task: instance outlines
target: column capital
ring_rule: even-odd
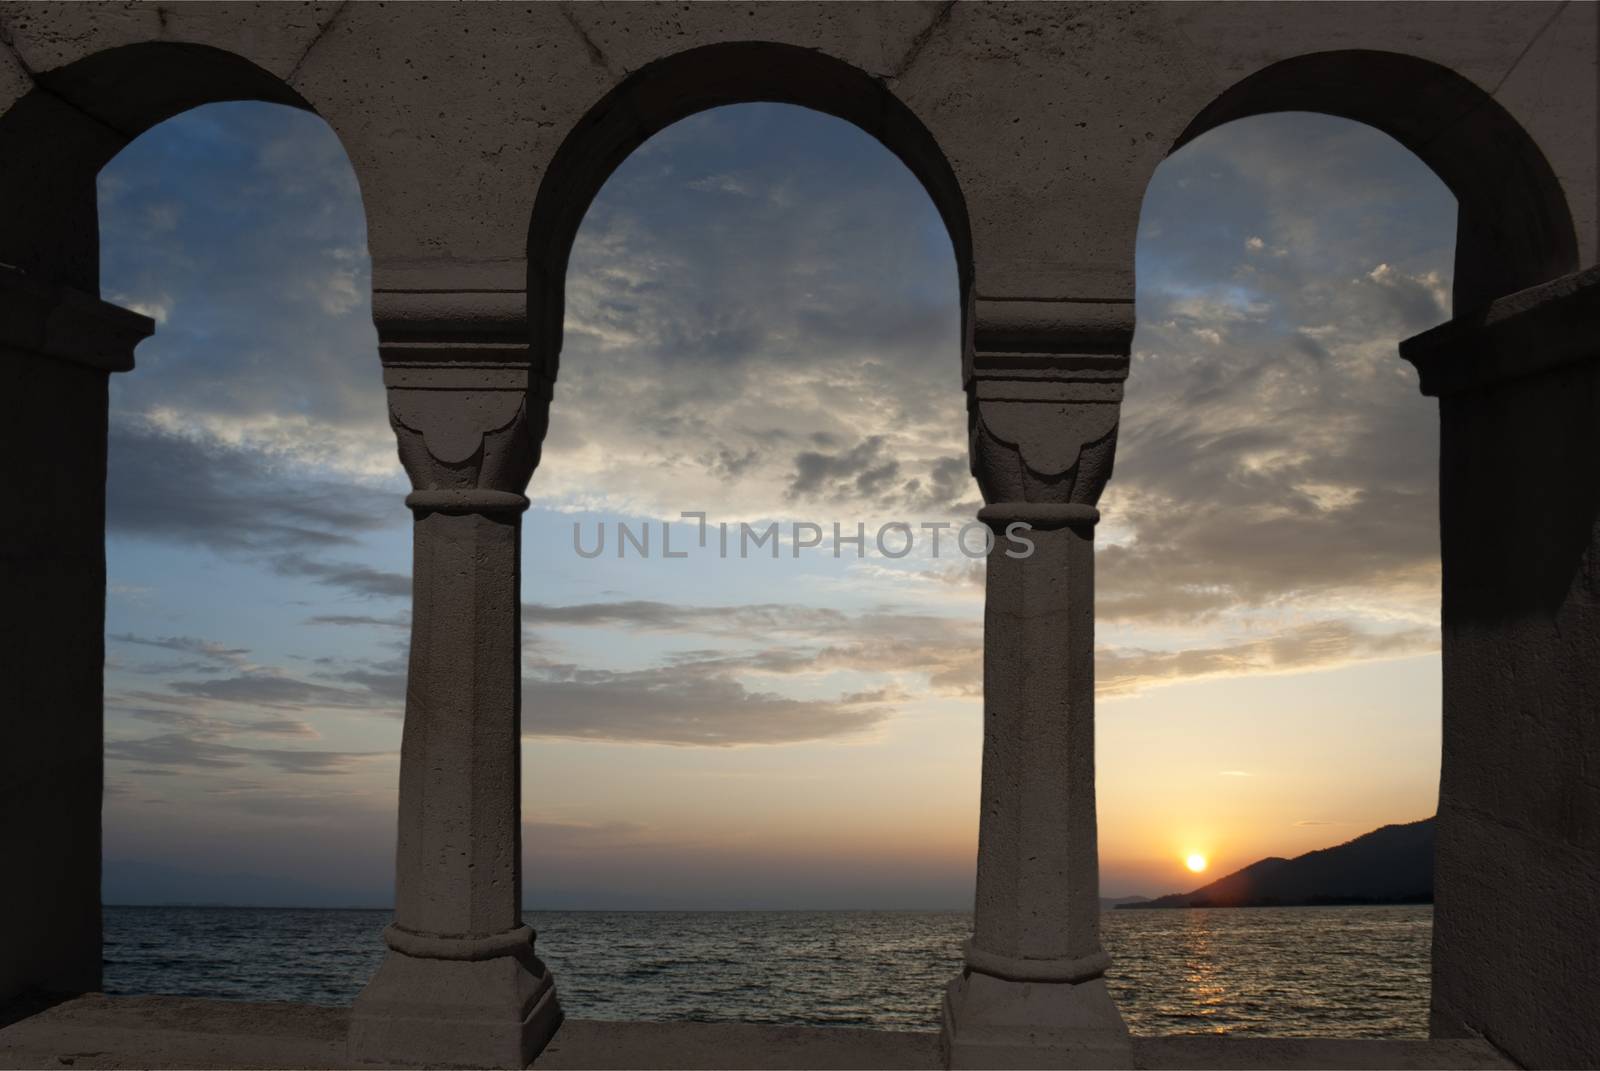
[[[416,490],[406,501],[414,510],[453,513],[505,513],[527,508],[524,490],[538,462],[552,394],[552,380],[532,357],[526,318],[525,267],[521,261],[469,262],[393,262],[374,267],[373,313],[389,401],[390,421],[399,442],[400,458]]]
[[[109,372],[130,371],[134,366],[134,347],[156,330],[153,319],[76,289],[44,282],[11,265],[0,264],[0,348],[12,349]]]
[[[987,502],[1070,504],[1093,506],[1110,476],[1134,326],[1134,303],[1121,299],[1042,300],[977,297],[973,303],[973,341],[965,370],[972,469]]]
[[[539,365],[541,377],[548,378],[541,361],[532,359],[527,318],[526,261],[407,260],[373,263],[373,319],[379,335],[380,356],[385,365],[460,361],[472,363],[506,362]]]
[[[1492,388],[1514,380],[1541,374],[1567,365],[1600,358],[1600,266],[1572,274],[1502,297],[1475,311],[1400,342],[1399,354],[1418,368],[1422,394],[1439,397]]]

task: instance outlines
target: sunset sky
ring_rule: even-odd
[[[622,164],[590,210],[571,259],[563,368],[523,539],[525,900],[533,908],[968,907],[972,901],[981,731],[982,568],[949,546],[896,558],[829,547],[722,560],[678,514],[703,509],[712,521],[867,525],[971,520],[979,495],[967,471],[955,262],[934,206],[900,161],[845,122],[784,105],[749,105],[703,113],[663,131]],[[1270,854],[1291,855],[1434,813],[1439,755],[1437,417],[1394,343],[1448,317],[1455,201],[1430,171],[1384,135],[1342,120],[1288,113],[1220,127],[1169,159],[1148,188],[1138,248],[1138,326],[1116,465],[1098,536],[1098,780],[1103,894],[1159,894],[1197,886],[1184,858],[1206,854],[1213,877]],[[133,373],[113,377],[108,502],[105,901],[382,906],[391,902],[395,799],[409,609],[410,518],[379,377],[360,189],[334,133],[314,115],[244,102],[205,107],[164,123],[130,145],[100,176],[103,295],[157,318]],[[615,524],[652,521],[652,556],[616,557]],[[609,542],[597,558],[574,552],[574,524],[589,549],[602,522]],[[690,556],[660,557],[660,520]]]

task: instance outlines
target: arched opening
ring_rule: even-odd
[[[528,244],[530,329],[538,356],[543,358],[548,379],[555,380],[561,341],[567,259],[588,205],[617,165],[653,134],[676,121],[712,107],[765,101],[796,105],[841,118],[860,128],[901,159],[923,186],[944,223],[954,250],[964,321],[972,274],[972,242],[965,203],[955,174],[928,130],[880,81],[821,52],[778,43],[750,42],[705,46],[662,59],[637,71],[592,109],[559,149],[541,182],[531,218]]]
[[[1101,543],[1100,658],[1103,882],[1133,885],[1137,862],[1109,858],[1119,840],[1148,846],[1176,912],[1118,910],[1107,922],[1107,948],[1130,969],[1161,947],[1191,949],[1163,1003],[1141,1019],[1125,995],[1121,1004],[1135,1032],[1426,1034],[1429,1028],[1432,909],[1273,907],[1248,912],[1188,906],[1406,900],[1434,892],[1434,806],[1440,811],[1440,648],[1439,421],[1395,344],[1444,320],[1480,312],[1493,299],[1575,270],[1577,245],[1560,187],[1539,151],[1506,112],[1460,75],[1408,57],[1365,51],[1300,56],[1246,78],[1196,117],[1149,188],[1140,225],[1138,334],[1118,462]],[[1162,787],[1112,802],[1135,762]],[[1114,976],[1113,989],[1162,986],[1156,975]],[[1282,990],[1320,995],[1298,1007],[1276,1006]],[[1370,976],[1348,964],[1383,964]],[[1204,875],[1184,872],[1191,854]]]
[[[1450,69],[1404,54],[1362,50],[1343,50],[1303,55],[1276,63],[1237,83],[1196,116],[1175,144],[1174,151],[1224,122],[1272,112],[1310,112],[1351,119],[1386,133],[1417,156],[1451,189],[1459,206],[1453,274],[1455,313],[1473,312],[1488,301],[1578,269],[1577,241],[1572,218],[1559,182],[1538,147],[1510,114],[1475,84]]]
[[[159,326],[138,352],[138,368],[110,382],[108,429],[104,847],[106,990],[346,1003],[373,966],[381,917],[307,912],[301,909],[377,907],[390,901],[395,765],[404,677],[408,533],[381,384],[375,375],[365,230],[356,178],[333,131],[313,114],[266,103],[208,104],[160,123],[131,143],[100,171],[101,285],[107,300],[146,312]],[[285,933],[316,929],[320,956],[260,960],[236,907],[275,908]],[[173,904],[216,904],[217,911],[171,910]]]
[[[975,509],[959,380],[963,242],[915,169],[909,117],[876,119],[859,110],[896,111],[877,84],[812,52],[747,45],[716,64],[682,56],[613,95],[564,148],[540,192],[530,252],[534,339],[564,329],[566,358],[525,525],[525,883],[530,915],[570,1016],[715,1019],[933,1029],[940,986],[956,971],[969,922],[979,754],[972,734],[979,676],[979,592],[954,536]],[[874,535],[890,519],[911,523],[918,549],[903,559],[896,534],[881,554]],[[671,916],[560,911],[581,906],[677,910]],[[649,551],[619,541],[619,524],[649,532]],[[935,559],[921,521],[949,524]],[[849,538],[865,526],[864,554],[833,540],[835,522]],[[750,544],[742,524],[759,533],[776,523],[777,544]],[[740,75],[714,87],[693,84],[714,70]]]
[[[9,205],[0,233],[0,259],[27,285],[60,305],[155,331],[137,355],[111,332],[78,340],[82,355],[55,347],[56,331],[88,322],[86,313],[58,315],[37,351],[5,355],[33,397],[7,426],[30,493],[40,528],[11,529],[7,666],[23,698],[1,750],[37,775],[7,775],[6,842],[28,882],[7,883],[7,911],[27,932],[9,935],[5,992],[173,992],[241,998],[347,1001],[375,963],[374,920],[363,919],[350,991],[329,992],[329,971],[281,960],[275,986],[255,987],[232,968],[253,939],[236,917],[134,915],[105,903],[255,905],[388,902],[393,821],[392,755],[398,715],[403,656],[382,625],[363,641],[325,638],[342,631],[316,620],[403,613],[406,584],[406,532],[374,352],[360,192],[336,135],[275,77],[234,54],[197,45],[143,44],[110,50],[34,77],[38,86],[0,117],[0,186]]]

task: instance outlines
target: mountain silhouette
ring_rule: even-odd
[[[1323,905],[1340,904],[1427,903],[1433,902],[1434,818],[1386,826],[1345,843],[1289,859],[1268,857],[1191,892],[1172,894],[1143,902],[1118,905],[1123,909]]]

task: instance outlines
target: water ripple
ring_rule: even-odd
[[[967,914],[928,912],[540,912],[530,914],[541,955],[556,973],[563,1005],[575,1017],[597,1019],[739,1021],[776,1024],[859,1026],[893,1030],[936,1030],[942,989],[959,968],[959,946],[971,929]],[[1113,958],[1108,984],[1131,1029],[1138,1034],[1214,1033],[1337,1037],[1426,1036],[1432,908],[1407,906],[1204,910],[1112,911],[1103,916],[1104,941]],[[209,908],[106,908],[105,983],[109,993],[175,995],[336,1005],[352,1001],[383,956],[380,932],[391,916],[385,911]]]

